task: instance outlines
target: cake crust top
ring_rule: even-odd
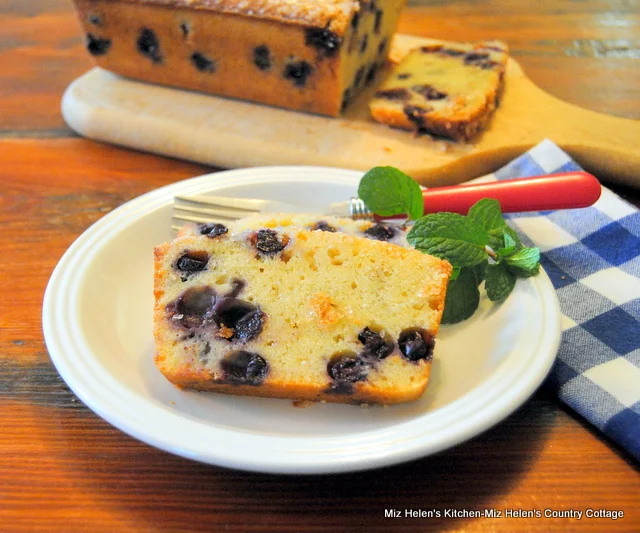
[[[120,2],[139,4],[148,4],[161,6],[213,11],[223,13],[230,13],[279,21],[328,28],[335,32],[342,33],[346,28],[349,21],[354,13],[361,10],[361,6],[369,4],[371,0],[114,0]]]

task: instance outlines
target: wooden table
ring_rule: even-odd
[[[61,254],[89,225],[120,204],[160,186],[211,171],[205,167],[103,145],[76,137],[64,124],[58,108],[63,88],[91,66],[69,0],[5,0],[0,7],[0,174],[2,182],[1,282],[0,389],[0,530],[8,532],[289,531],[627,531],[640,531],[640,478],[636,463],[542,389],[507,420],[479,437],[444,453],[405,465],[357,474],[302,477],[253,474],[198,464],[152,448],[110,426],[78,401],[59,377],[48,356],[41,329],[41,302],[47,281]],[[515,0],[410,2],[399,28],[406,33],[459,40],[495,37],[506,40],[530,77],[550,93],[587,108],[624,117],[640,118],[639,13],[632,2],[608,0],[521,2]],[[604,509],[625,511],[623,520],[601,519],[449,518],[444,510],[503,509]],[[385,509],[441,510],[441,518],[385,518]],[[638,190],[615,188],[637,203]]]

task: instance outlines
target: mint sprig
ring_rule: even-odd
[[[369,210],[381,216],[387,217],[395,215],[405,215],[412,220],[418,220],[424,213],[424,202],[420,186],[413,179],[396,168],[387,166],[388,167],[375,167],[368,171],[361,179],[358,190],[358,195],[363,201]]]
[[[518,278],[525,278],[538,274],[540,267],[540,252],[538,248],[524,246],[515,230],[508,225],[503,218],[499,202],[491,197],[480,200],[470,208],[466,216],[444,212],[422,216],[423,200],[419,186],[407,175],[392,167],[376,167],[363,176],[357,193],[369,209],[383,216],[405,214],[416,221],[406,238],[417,250],[449,261],[454,269],[448,285],[442,323],[456,323],[471,317],[478,307],[480,299],[480,286],[483,281],[487,297],[492,301],[503,301],[512,291]]]

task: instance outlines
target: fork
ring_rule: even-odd
[[[499,201],[503,213],[552,210],[588,207],[597,201],[601,193],[601,185],[594,176],[585,172],[570,172],[486,183],[478,183],[423,189],[424,214],[447,211],[466,215],[470,207],[482,198],[493,198]],[[362,200],[356,197],[320,207],[310,208],[298,205],[268,200],[217,196],[204,194],[191,196],[176,196],[174,200],[172,226],[175,231],[186,223],[229,223],[235,220],[259,213],[274,213],[283,212],[314,213],[359,219],[381,218],[368,210]]]

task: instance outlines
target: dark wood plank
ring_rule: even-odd
[[[72,80],[90,68],[92,61],[85,52],[79,25],[72,10],[70,2],[65,0],[40,0],[33,2],[4,2],[0,9],[0,114],[0,136],[24,135],[28,132],[45,132],[49,135],[71,135],[70,130],[66,126],[60,114],[60,102],[64,90]]]
[[[0,352],[0,394],[3,399],[0,439],[0,523],[10,532],[213,531],[379,531],[400,530],[531,531],[539,525],[552,530],[631,531],[640,521],[637,499],[640,477],[632,461],[543,391],[500,425],[468,443],[429,458],[381,470],[347,475],[295,477],[244,473],[196,463],[154,449],[121,433],[88,410],[63,383],[48,357],[40,326],[40,301],[50,273],[67,246],[92,223],[123,202],[159,186],[207,172],[208,168],[77,139],[43,140],[0,140],[0,161],[4,162],[0,244],[4,259],[0,266],[0,278],[7,290],[0,292],[1,321]],[[623,509],[624,520],[551,520],[451,518],[445,510],[481,510],[486,509]],[[385,509],[438,510],[442,516],[430,518],[384,518]]]
[[[598,437],[584,431],[576,421],[556,407],[553,401],[540,394],[500,425],[472,441],[433,457],[376,471],[342,475],[293,477],[239,472],[188,461],[151,448],[120,433],[80,405],[74,408],[43,405],[27,400],[5,403],[3,417],[9,423],[0,436],[0,489],[4,495],[0,517],[4,527],[13,532],[51,531],[51,525],[64,522],[64,532],[155,531],[414,531],[437,530],[492,531],[633,531],[640,523],[637,501],[640,479],[633,467],[615,453]],[[623,511],[623,519],[576,519],[454,518],[447,515],[450,509],[460,512],[485,509],[564,510],[605,509]],[[440,516],[418,518],[405,516],[405,510],[439,511]],[[401,510],[400,518],[385,518],[385,509]]]
[[[49,359],[41,330],[41,301],[48,278],[65,249],[90,225],[123,202],[163,185],[211,171],[205,167],[72,138],[59,113],[60,98],[67,84],[90,67],[70,0],[4,0],[0,6],[0,138],[0,157],[3,189],[0,199],[0,280],[5,290],[0,291],[0,530],[11,532],[135,532],[230,531],[234,532],[395,531],[564,531],[640,531],[638,464],[543,390],[501,424],[469,442],[429,458],[377,471],[331,476],[277,476],[239,472],[192,462],[154,449],[121,433],[86,408],[62,381]],[[636,4],[622,0],[593,0],[532,3],[515,0],[411,0],[401,20],[401,32],[454,40],[498,38],[507,41],[530,78],[548,92],[575,104],[606,113],[640,119],[639,14]],[[486,509],[623,510],[622,519],[455,518],[444,516],[446,509]],[[440,511],[440,518],[385,518],[384,509]],[[615,187],[624,197],[639,204],[638,190]]]

